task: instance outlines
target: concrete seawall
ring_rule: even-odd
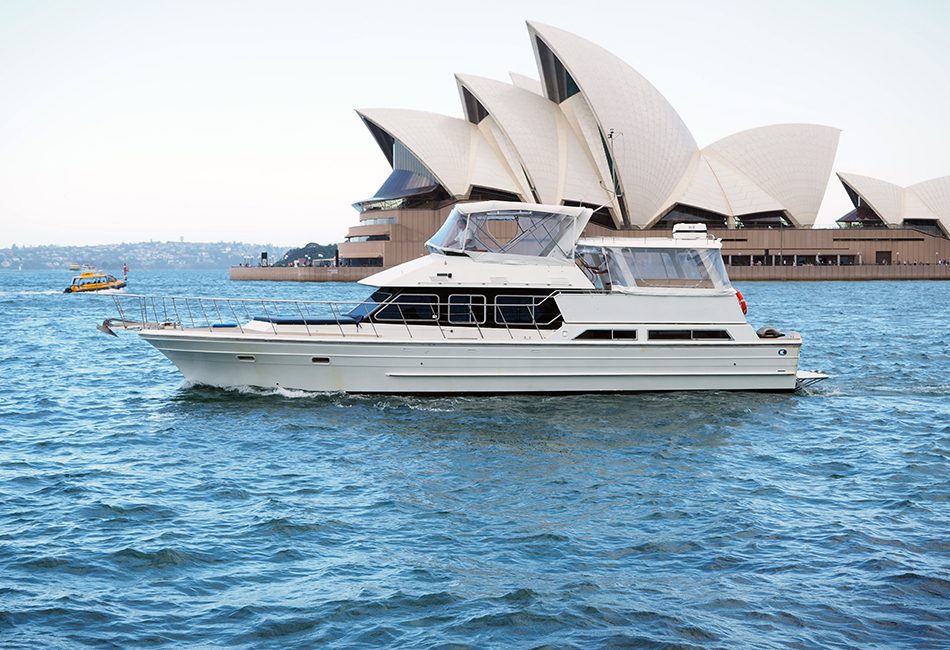
[[[950,280],[950,265],[874,265],[824,266],[727,266],[730,279],[738,282],[759,281],[854,281],[877,280]],[[381,267],[231,267],[229,275],[231,280],[244,281],[346,282],[354,282],[380,271]]]

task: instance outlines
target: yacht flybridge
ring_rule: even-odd
[[[362,280],[376,289],[368,299],[354,302],[247,300],[183,297],[114,296],[119,318],[104,321],[101,330],[132,329],[168,357],[190,381],[200,384],[368,393],[427,394],[608,392],[678,390],[788,390],[823,379],[826,375],[798,371],[801,336],[764,327],[757,332],[746,322],[743,297],[731,286],[720,254],[721,242],[708,236],[703,226],[678,225],[670,238],[580,238],[592,212],[586,208],[500,202],[483,202],[458,205],[426,246],[430,254]]]

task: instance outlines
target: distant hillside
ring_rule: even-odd
[[[70,263],[88,264],[104,270],[117,271],[126,263],[133,270],[166,269],[222,269],[249,261],[256,265],[262,251],[267,251],[269,258],[274,259],[287,249],[270,244],[251,244],[234,242],[198,243],[169,241],[111,244],[88,246],[55,246],[13,247],[0,250],[0,269],[14,269],[21,268],[25,270],[52,269],[67,269]]]
[[[274,266],[292,266],[295,261],[302,260],[308,261],[307,266],[318,260],[334,260],[336,253],[337,245],[322,245],[311,242],[300,248],[295,248],[288,251],[284,254],[282,258],[273,263]]]

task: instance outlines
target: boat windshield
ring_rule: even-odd
[[[719,250],[715,248],[661,248],[578,246],[576,256],[578,265],[596,287],[606,289],[613,287],[641,287],[716,289],[730,289],[731,285]]]
[[[454,208],[440,229],[425,245],[430,252],[455,253],[481,252],[540,257],[556,257],[569,258],[573,256],[575,237],[574,228],[577,217],[568,214],[520,209],[466,213]]]

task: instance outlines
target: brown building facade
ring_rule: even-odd
[[[723,256],[728,266],[739,267],[784,266],[917,266],[946,264],[950,257],[950,239],[910,227],[880,227],[808,229],[783,227],[771,228],[710,228],[710,233],[723,240]],[[344,267],[366,267],[367,274],[405,262],[425,254],[424,244],[441,225],[455,202],[433,207],[370,211],[361,214],[360,222],[349,230],[345,241],[339,244],[340,263]],[[644,230],[616,230],[592,222],[585,231],[585,236],[669,236],[669,226]]]

